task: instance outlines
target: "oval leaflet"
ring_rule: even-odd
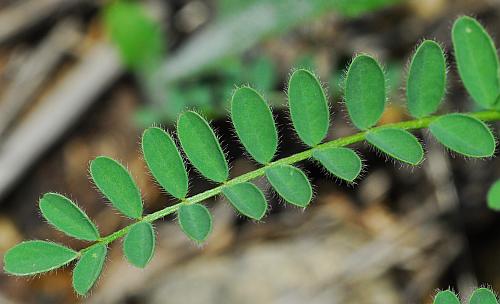
[[[105,245],[101,244],[98,244],[93,246],[88,250],[83,253],[75,267],[73,273],[73,286],[76,292],[80,295],[85,295],[92,287],[100,276],[105,260],[107,249]]]
[[[231,103],[231,118],[237,134],[245,148],[256,161],[262,164],[268,163],[273,157],[276,151],[278,143],[277,133],[273,117],[269,107],[262,97],[254,89],[247,87],[242,87],[237,89],[233,95]]]
[[[266,169],[265,174],[270,183],[279,195],[287,202],[300,207],[306,207],[310,202],[312,198],[312,188],[305,174],[299,169],[290,165],[280,165]]]
[[[222,188],[224,189],[222,191],[227,198],[234,207],[242,214],[246,216],[256,220],[260,220],[265,214],[267,210],[267,204],[266,200],[262,191],[253,184],[249,182],[245,182]]]
[[[309,146],[314,146],[320,143],[326,136],[329,126],[329,110],[325,94],[317,78],[310,72],[304,69],[299,69],[294,72],[290,78],[288,88],[289,107],[292,121],[295,129],[301,140]]]
[[[177,124],[177,129],[178,135],[181,145],[187,156],[195,168],[203,175],[207,178],[217,182],[224,182],[228,177],[228,166],[224,154],[216,137],[209,125],[207,121],[198,114],[191,111],[180,114]]]
[[[195,241],[199,243],[205,241],[212,229],[212,218],[210,213],[208,209],[204,206],[200,204],[184,204],[177,210],[179,224],[183,232],[190,238]]]
[[[59,230],[70,236],[80,239],[90,241],[96,241],[99,237],[99,233],[95,225],[81,209],[74,203],[63,195],[52,193],[47,193],[39,200],[39,206],[43,216],[54,226]]]
[[[166,191],[175,197],[180,199],[185,198],[188,190],[188,179],[186,170],[183,161],[175,144],[170,135],[160,128],[152,127],[145,130],[142,137],[142,148],[145,160],[150,170],[155,178]]]
[[[414,135],[402,129],[392,128],[384,128],[377,130],[368,132],[366,136],[366,140],[381,151],[396,159],[411,165],[418,165],[423,159],[423,149],[421,145]]]
[[[343,147],[335,147],[331,148],[323,149],[313,151],[313,157],[321,163],[329,172],[338,177],[349,182],[353,182],[358,176],[362,168],[362,164],[361,160],[357,154],[351,149]]]
[[[150,223],[146,222],[142,222],[134,225],[128,233],[124,240],[123,247],[124,254],[128,261],[133,265],[140,268],[144,268],[149,262],[153,256],[155,247],[155,236],[153,227]]]

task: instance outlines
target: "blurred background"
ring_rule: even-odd
[[[329,140],[356,132],[347,121],[341,97],[342,75],[354,53],[365,52],[375,55],[385,66],[391,100],[380,124],[408,119],[404,106],[404,89],[407,63],[417,44],[425,37],[440,41],[449,55],[448,93],[441,112],[475,110],[456,74],[451,51],[450,31],[453,20],[461,14],[473,15],[482,22],[499,45],[500,1],[496,0],[171,0],[126,1],[72,0],[0,0],[0,257],[12,246],[23,239],[50,239],[81,249],[87,244],[68,238],[45,224],[38,211],[38,198],[47,191],[64,193],[79,203],[97,223],[103,235],[127,225],[128,220],[116,214],[96,190],[88,176],[88,162],[98,155],[107,155],[127,164],[142,191],[147,212],[153,212],[175,202],[161,191],[148,174],[138,146],[141,130],[153,124],[172,130],[177,114],[184,109],[196,109],[211,119],[231,163],[233,177],[258,167],[244,155],[228,120],[227,108],[234,85],[250,84],[258,89],[273,107],[281,139],[278,158],[304,150],[289,124],[285,93],[287,78],[292,68],[313,68],[327,88],[333,114]],[[186,238],[171,217],[156,223],[158,247],[151,264],[143,271],[130,266],[122,257],[121,242],[113,243],[101,279],[87,298],[77,298],[71,288],[71,267],[34,278],[16,278],[0,273],[0,303],[385,303],[431,303],[436,289],[451,287],[465,296],[476,286],[487,284],[500,291],[500,216],[486,208],[485,197],[489,184],[498,177],[500,159],[470,160],[451,155],[423,132],[417,133],[427,149],[426,161],[416,169],[390,161],[364,144],[354,146],[366,160],[363,176],[354,186],[333,179],[312,162],[301,163],[315,187],[315,199],[306,211],[284,205],[262,180],[256,183],[268,192],[271,211],[261,224],[238,216],[221,197],[206,203],[214,214],[214,230],[207,243],[200,248]],[[195,194],[214,186],[190,169],[190,194]]]

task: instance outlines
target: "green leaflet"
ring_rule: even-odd
[[[449,290],[444,290],[446,291],[442,291],[438,292],[434,299],[433,304],[460,304],[460,302],[458,298],[455,294],[455,293]]]
[[[262,191],[253,184],[249,182],[245,182],[243,183],[237,184],[223,188],[222,192],[227,198],[234,207],[242,214],[246,216],[256,220],[260,220],[265,214],[267,210],[267,203]]]
[[[68,235],[82,240],[93,241],[97,240],[99,237],[99,233],[96,227],[89,218],[77,205],[67,198],[62,195],[54,193],[47,193],[39,200],[39,206],[43,216],[47,219],[48,222],[61,231]]]
[[[289,203],[301,207],[306,207],[310,202],[312,198],[312,188],[305,174],[299,169],[290,165],[280,165],[266,169],[265,174],[270,183],[279,195]]]
[[[477,288],[473,293],[469,301],[469,304],[498,304],[498,302],[494,293],[490,290],[486,288]]]
[[[487,157],[492,156],[495,151],[495,140],[490,130],[482,121],[467,115],[455,113],[440,117],[430,124],[429,129],[433,136],[446,147],[454,151],[469,157]]]
[[[350,117],[353,123],[358,129],[365,130],[376,124],[380,118],[384,110],[386,98],[386,93],[384,73],[375,59],[367,55],[358,55],[352,62],[347,72],[345,83],[345,102]]]
[[[85,295],[92,287],[99,277],[101,273],[105,260],[107,252],[106,245],[100,244],[96,244],[88,250],[83,253],[80,259],[76,265],[73,272],[73,286],[76,292],[80,295]]]
[[[224,182],[228,177],[228,166],[224,154],[214,133],[206,120],[196,113],[188,110],[180,115],[177,124],[177,129],[178,135],[181,145],[187,156],[195,168],[203,175],[207,178],[217,182]]]
[[[446,80],[446,63],[443,51],[437,42],[429,40],[425,40],[418,48],[411,62],[407,84],[407,88],[406,92],[409,112],[413,117],[420,118],[434,113],[438,108],[445,94]]]
[[[145,69],[152,68],[161,60],[166,43],[160,29],[160,24],[156,23],[145,11],[141,4],[125,1],[114,1],[105,9],[104,19],[106,27],[110,35],[112,40],[118,48],[123,61],[128,66],[133,69]]]
[[[78,253],[69,248],[63,246],[56,243],[44,241],[35,240],[20,243],[6,252],[4,258],[4,268],[5,272],[18,276],[31,275],[48,271],[58,268],[67,264],[76,258],[77,258]]]
[[[290,78],[288,88],[288,95],[291,118],[295,129],[301,140],[309,146],[314,146],[320,143],[326,137],[329,126],[329,110],[325,94],[317,78],[310,72],[304,69],[299,69],[294,72]]]
[[[123,245],[123,249],[125,256],[130,263],[135,266],[140,268],[144,268],[148,264],[152,257],[154,253],[155,245],[155,235],[154,230],[152,224],[145,222],[141,222],[133,226],[125,238]]]
[[[362,168],[362,164],[361,160],[357,154],[352,149],[341,147],[335,147],[331,148],[323,149],[313,151],[313,157],[321,163],[329,172],[338,177],[349,182],[353,182],[358,176]]]
[[[458,70],[465,87],[474,100],[480,105],[485,108],[492,108],[500,91],[499,84],[499,62],[496,48],[491,38],[478,21],[470,17],[465,16],[456,20],[453,26],[452,33],[452,38]]]
[[[247,151],[250,153],[255,160],[262,164],[267,164],[273,157],[276,151],[278,142],[277,133],[273,117],[269,107],[262,97],[254,89],[247,87],[242,87],[237,89],[233,95],[231,103],[231,118],[237,133]]]
[[[92,161],[90,167],[90,171],[92,178],[99,189],[109,200],[115,208],[125,215],[131,218],[140,218],[142,215],[142,202],[141,195],[137,186],[127,170],[119,163],[111,158],[100,156]]]
[[[204,206],[200,204],[192,204],[188,205],[184,204],[177,210],[179,224],[183,232],[190,238],[195,241],[200,243],[205,241],[212,229],[212,218],[210,213],[208,209]]]
[[[487,195],[487,203],[489,208],[499,212],[500,208],[500,180],[497,180],[490,188]]]
[[[366,135],[366,140],[381,151],[396,159],[411,165],[418,165],[423,159],[423,148],[415,136],[405,130],[393,128],[384,128],[374,131],[369,131]]]
[[[182,199],[186,196],[188,189],[188,179],[186,170],[183,161],[175,144],[171,136],[161,129],[156,127],[152,127],[145,130],[142,137],[142,148],[145,160],[154,177],[165,190],[176,198]]]

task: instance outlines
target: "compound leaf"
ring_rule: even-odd
[[[451,150],[470,157],[487,157],[492,156],[495,150],[495,141],[493,135],[488,127],[481,121],[473,117],[467,115],[455,113],[440,117],[430,124],[429,128],[434,137],[445,146]]]
[[[142,140],[142,148],[145,160],[154,177],[166,191],[175,197],[180,199],[185,198],[188,190],[188,179],[186,170],[183,161],[175,144],[170,135],[160,128],[153,127],[148,129],[143,133]]]
[[[133,265],[140,268],[144,268],[149,262],[153,256],[155,247],[155,237],[154,230],[152,224],[146,222],[142,222],[134,225],[128,233],[124,241],[123,246],[124,254],[128,261]]]
[[[486,288],[477,288],[473,293],[469,301],[469,304],[498,304],[498,302],[494,293],[490,290]]]
[[[222,182],[228,179],[228,166],[224,154],[214,133],[206,120],[196,113],[191,111],[188,111],[181,114],[177,123],[177,130],[179,139],[182,147],[193,166],[197,168],[199,172],[207,178],[217,182]]]
[[[381,151],[394,158],[411,165],[418,165],[423,159],[423,148],[415,136],[405,130],[393,128],[383,128],[378,130],[368,132],[366,136],[366,140]]]
[[[68,235],[82,240],[95,241],[99,238],[99,233],[96,227],[86,214],[74,203],[63,195],[52,193],[47,193],[39,200],[39,206],[43,216],[46,218],[48,222],[61,231]]]
[[[345,102],[350,117],[354,125],[359,129],[364,130],[369,128],[376,124],[383,113],[386,99],[386,91],[384,74],[380,66],[375,59],[367,55],[358,55],[352,62],[347,72],[345,83]]]
[[[279,195],[284,198],[287,202],[300,207],[306,207],[310,202],[312,198],[312,188],[305,174],[299,169],[293,166],[287,165],[279,165],[266,169],[265,174],[270,183]]]
[[[127,1],[114,1],[105,9],[104,20],[112,41],[116,44],[120,53],[122,59],[127,66],[134,69],[144,69],[151,68],[161,60],[165,46],[165,40],[161,32],[160,25],[151,18],[140,4]]]
[[[210,213],[208,209],[204,206],[200,204],[189,204],[191,205],[183,204],[178,210],[178,220],[181,228],[184,233],[191,239],[197,242],[201,242],[205,241],[212,229],[212,218]]]
[[[252,156],[255,160],[262,164],[268,163],[273,157],[276,151],[278,142],[277,133],[273,117],[268,105],[264,100],[262,96],[253,89],[248,87],[241,87],[236,90],[232,98],[231,105],[231,118],[236,131],[245,148]]]
[[[237,184],[223,188],[222,192],[228,199],[233,206],[242,214],[248,217],[256,220],[260,220],[265,214],[267,210],[267,203],[262,191],[253,184],[249,182],[245,182],[243,183]]]
[[[456,20],[453,26],[452,33],[452,38],[458,70],[465,87],[476,103],[486,108],[492,108],[500,91],[499,84],[499,61],[496,48],[491,38],[478,21],[470,17],[464,16]]]
[[[429,40],[425,40],[418,48],[411,62],[407,84],[407,96],[408,108],[411,115],[415,117],[420,118],[431,114],[437,110],[445,94],[446,78],[446,64],[443,51],[437,42]]]
[[[98,244],[93,246],[88,250],[83,253],[80,259],[76,265],[73,272],[73,286],[76,292],[80,295],[85,295],[92,287],[99,277],[101,273],[104,263],[106,257],[107,251],[106,245]]]
[[[361,159],[359,157],[352,149],[341,147],[335,147],[331,148],[323,149],[313,151],[313,157],[321,163],[329,172],[338,177],[349,182],[353,182],[357,177],[361,171],[362,165]]]
[[[109,200],[115,208],[125,215],[131,218],[139,218],[142,214],[142,202],[141,195],[137,186],[124,166],[111,158],[100,156],[92,161],[90,167],[90,171],[92,178],[99,189]]]
[[[490,188],[487,195],[487,203],[489,208],[498,211],[500,210],[500,180],[497,180]]]
[[[446,291],[442,291],[438,292],[434,299],[433,304],[460,304],[460,302],[458,298],[455,293],[449,290],[444,290]]]
[[[291,117],[294,127],[301,140],[309,146],[314,146],[320,143],[326,136],[329,126],[329,110],[325,94],[318,79],[310,72],[304,69],[299,69],[294,72],[289,80],[288,93],[289,105]]]
[[[5,272],[15,275],[21,276],[28,275],[32,275],[56,269],[65,265],[77,258],[78,253],[71,249],[56,243],[37,240],[33,240],[20,243],[6,252],[4,258],[4,268]]]

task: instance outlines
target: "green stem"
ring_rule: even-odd
[[[260,168],[229,180],[221,185],[185,199],[185,200],[143,217],[140,221],[131,224],[107,236],[100,239],[96,244],[104,244],[108,244],[126,235],[131,228],[136,224],[142,222],[153,222],[177,211],[182,204],[195,204],[220,194],[224,187],[249,181],[264,175],[267,168],[286,164],[290,165],[311,158],[314,150],[320,150],[335,147],[341,147],[364,141],[367,133],[378,129],[392,127],[407,130],[416,130],[426,128],[434,121],[442,116],[431,116],[425,118],[383,125],[349,136],[330,141],[296,154],[272,162]],[[465,113],[482,121],[500,121],[500,111],[483,111],[485,112]],[[95,244],[81,250],[80,254],[95,245]]]

